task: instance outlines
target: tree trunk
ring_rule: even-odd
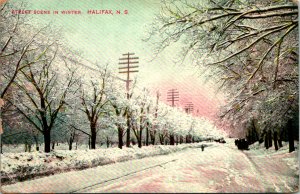
[[[118,148],[122,149],[123,143],[123,130],[121,126],[118,126]]]
[[[273,135],[274,135],[274,143],[275,149],[277,152],[278,148],[278,144],[277,131],[275,131]]]
[[[138,147],[141,148],[142,146],[142,137],[143,127],[144,126],[140,125],[140,129],[138,133],[139,133],[138,136],[137,140],[138,142]],[[141,116],[140,119],[141,123],[143,119],[142,118]]]
[[[253,142],[258,141],[259,137],[257,132],[255,128],[253,129],[253,133],[254,141],[251,143],[255,143]]]
[[[141,138],[138,138],[137,142],[138,140],[138,147],[141,148],[142,146],[142,142]]]
[[[152,131],[150,131],[150,137],[152,146],[153,145],[155,145],[155,139],[156,131],[154,130]]]
[[[91,149],[96,149],[96,131],[94,131],[93,133],[92,131],[91,138]]]
[[[279,148],[283,147],[282,143],[283,135],[283,130],[282,130],[279,135],[278,142]]]
[[[90,128],[91,126],[91,149],[96,149],[96,133],[97,135],[96,130],[96,126],[97,128],[96,122],[92,122]]]
[[[282,142],[282,140],[279,136],[278,143],[279,148],[283,147]]]
[[[190,135],[186,135],[186,143],[191,143],[190,139]]]
[[[39,144],[37,136],[34,135],[34,139],[36,144],[36,151],[39,151]]]
[[[69,150],[72,150],[72,143],[69,143]]]
[[[131,142],[133,146],[137,143],[132,139]]]
[[[0,143],[1,141],[0,146],[0,153],[3,154],[3,142],[1,137],[0,139]]]
[[[291,152],[295,151],[294,142],[294,138],[293,129],[290,121],[288,121],[288,126],[287,124],[288,129],[288,133],[289,147],[289,152]]]
[[[126,147],[130,147],[130,118],[128,114],[127,115],[127,129],[126,134],[127,132],[126,137]]]
[[[183,137],[184,136],[180,135],[180,144],[184,143],[183,142]]]
[[[74,140],[72,136],[69,138],[69,150],[73,150],[72,149],[73,140]]]
[[[107,148],[109,148],[110,140],[109,142],[109,137],[106,137],[106,140]]]
[[[270,130],[268,134],[268,138],[269,144],[268,142],[270,148],[271,146],[272,148],[272,132]]]
[[[149,144],[149,125],[147,122],[146,133],[146,146],[150,145]]]
[[[174,134],[170,134],[170,145],[175,145],[175,143]]]
[[[264,145],[267,150],[269,148],[269,144],[267,143],[269,143],[268,138],[268,134],[265,134],[265,138]]]
[[[54,150],[55,146],[55,142],[52,142],[52,150]]]
[[[24,147],[24,151],[27,152],[28,148],[28,144],[29,143],[25,142]]]
[[[162,145],[164,145],[164,139],[163,135],[159,135],[160,143]]]
[[[48,153],[51,151],[51,139],[50,130],[46,129],[48,130],[44,130],[44,134],[43,132],[44,138],[44,147],[45,145],[44,150],[47,154]]]
[[[253,127],[253,131],[252,129],[254,139],[253,144],[254,142],[259,140],[259,135],[257,131],[258,131],[255,124],[257,120],[255,119],[256,120],[252,120]]]
[[[31,146],[32,146],[30,142],[28,145],[28,151],[31,152]]]

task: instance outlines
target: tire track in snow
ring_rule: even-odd
[[[77,193],[77,192],[81,193],[85,191],[85,190],[89,190],[92,189],[92,188],[108,182],[114,181],[128,176],[141,172],[146,171],[144,170],[152,169],[158,167],[163,167],[163,165],[173,162],[177,161],[177,159],[173,159],[173,160],[165,162],[155,165],[145,168],[141,170],[135,171],[121,176],[107,180],[103,181],[87,186],[80,189],[74,190],[69,193]]]
[[[227,156],[226,168],[229,173],[226,178],[228,181],[228,186],[234,182],[239,185],[245,188],[249,188],[249,182],[247,182],[247,178],[255,177],[255,180],[261,180],[262,175],[260,171],[258,171],[254,163],[249,160],[249,159],[244,152],[237,149],[235,145],[232,142],[228,144],[224,144],[225,147],[233,151],[229,151],[234,155]],[[246,176],[245,174],[241,174],[241,169],[239,169],[239,166],[244,166],[246,171],[247,170],[250,176]],[[266,184],[263,183],[263,185],[255,185],[257,187],[252,188],[253,190],[257,191],[258,189],[259,186],[259,191],[261,191],[266,187],[262,186]],[[246,160],[249,165],[249,166],[244,163],[244,159]],[[262,181],[265,182],[265,180]]]
[[[251,158],[243,151],[240,151],[245,159],[250,165],[251,170],[254,175],[256,178],[256,180],[260,180],[262,185],[260,185],[260,186],[263,192],[263,189],[266,189],[267,184],[264,174],[260,171],[258,166],[257,166],[255,162],[253,162]]]

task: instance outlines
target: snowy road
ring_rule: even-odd
[[[271,157],[252,151],[240,151],[228,144],[218,144],[216,143],[202,151],[198,148],[189,149],[172,154],[146,158],[102,166],[90,169],[59,174],[47,177],[15,184],[9,185],[2,187],[3,191],[10,192],[33,192],[37,193],[44,192],[52,193],[63,192],[73,193],[94,192],[199,192],[294,192],[298,190],[298,179],[294,171],[292,170],[283,162],[281,157],[275,155]]]

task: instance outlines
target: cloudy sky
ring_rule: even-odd
[[[174,61],[177,53],[179,49],[174,46],[167,49],[153,60],[153,45],[148,42],[141,41],[147,36],[147,31],[154,20],[156,14],[159,14],[160,8],[160,0],[150,0],[146,1],[136,0],[38,0],[31,1],[27,0],[29,3],[27,9],[34,10],[48,10],[52,13],[48,15],[38,15],[30,14],[32,22],[45,23],[51,22],[63,32],[66,42],[75,50],[80,51],[85,58],[92,62],[107,63],[118,72],[118,62],[123,53],[132,52],[139,58],[139,71],[136,75],[138,79],[139,87],[145,87],[150,89],[154,93],[159,89],[162,101],[166,101],[167,90],[174,88],[178,89],[180,96],[180,100],[176,105],[182,107],[188,102],[192,102],[194,105],[195,114],[198,109],[198,114],[210,117],[210,115],[216,112],[218,106],[223,100],[222,94],[215,94],[215,84],[211,81],[206,83],[196,68],[190,65],[191,61],[187,60],[181,65],[176,65]],[[90,10],[112,10],[113,14],[103,15],[98,14],[92,15],[87,13]],[[77,14],[67,15],[60,13],[65,10],[76,10],[81,11],[81,14]],[[59,14],[52,14],[54,10],[59,11]],[[118,9],[122,14],[115,14]],[[129,14],[123,14],[126,9]],[[19,0],[10,0],[13,1],[21,1]]]

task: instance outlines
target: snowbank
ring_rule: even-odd
[[[260,143],[256,142],[253,144],[249,146],[249,148],[251,151],[255,151],[260,153],[262,155],[267,155],[271,158],[274,157],[279,158],[283,161],[294,171],[295,171],[298,176],[299,176],[299,162],[298,157],[299,149],[299,143],[298,141],[294,141],[295,149],[296,150],[290,153],[289,152],[289,146],[288,142],[282,142],[283,147],[279,148],[276,152],[274,145],[268,149],[267,150],[264,146],[264,143],[258,144]]]
[[[289,149],[289,145],[288,142],[284,142],[284,140],[282,143],[283,147],[279,148],[276,152],[275,147],[274,145],[268,149],[267,150],[264,146],[264,143],[262,143],[256,142],[250,145],[249,144],[249,149],[252,150],[258,150],[264,154],[280,154],[287,153]],[[298,150],[299,143],[298,141],[294,141],[295,149],[296,150]]]
[[[3,153],[20,153],[24,152],[25,149],[24,144],[3,144]],[[58,144],[59,145],[55,144],[55,150],[69,150],[69,147],[67,143],[60,143]],[[79,144],[77,145],[77,149],[80,150],[89,149],[89,147],[87,143],[85,144]],[[36,147],[35,144],[32,144],[31,151],[36,151]],[[41,143],[39,147],[40,150],[44,150],[44,143]],[[100,147],[100,145],[98,144],[96,144],[96,148],[106,148],[106,146],[104,145]],[[76,145],[74,142],[73,144],[73,148],[75,151],[76,147]],[[117,147],[116,145],[115,147]]]
[[[174,146],[168,145],[145,146],[141,148],[136,147],[119,149],[119,148],[98,149],[92,150],[59,150],[48,153],[36,152],[26,153],[28,152],[18,153],[5,153],[1,155],[1,183],[12,183],[18,180],[20,181],[29,179],[38,176],[43,176],[66,171],[83,169],[102,165],[147,157],[158,155],[168,154],[190,148],[199,148],[204,143],[194,143],[192,144],[182,144]],[[204,144],[207,146],[214,144],[213,142]]]

